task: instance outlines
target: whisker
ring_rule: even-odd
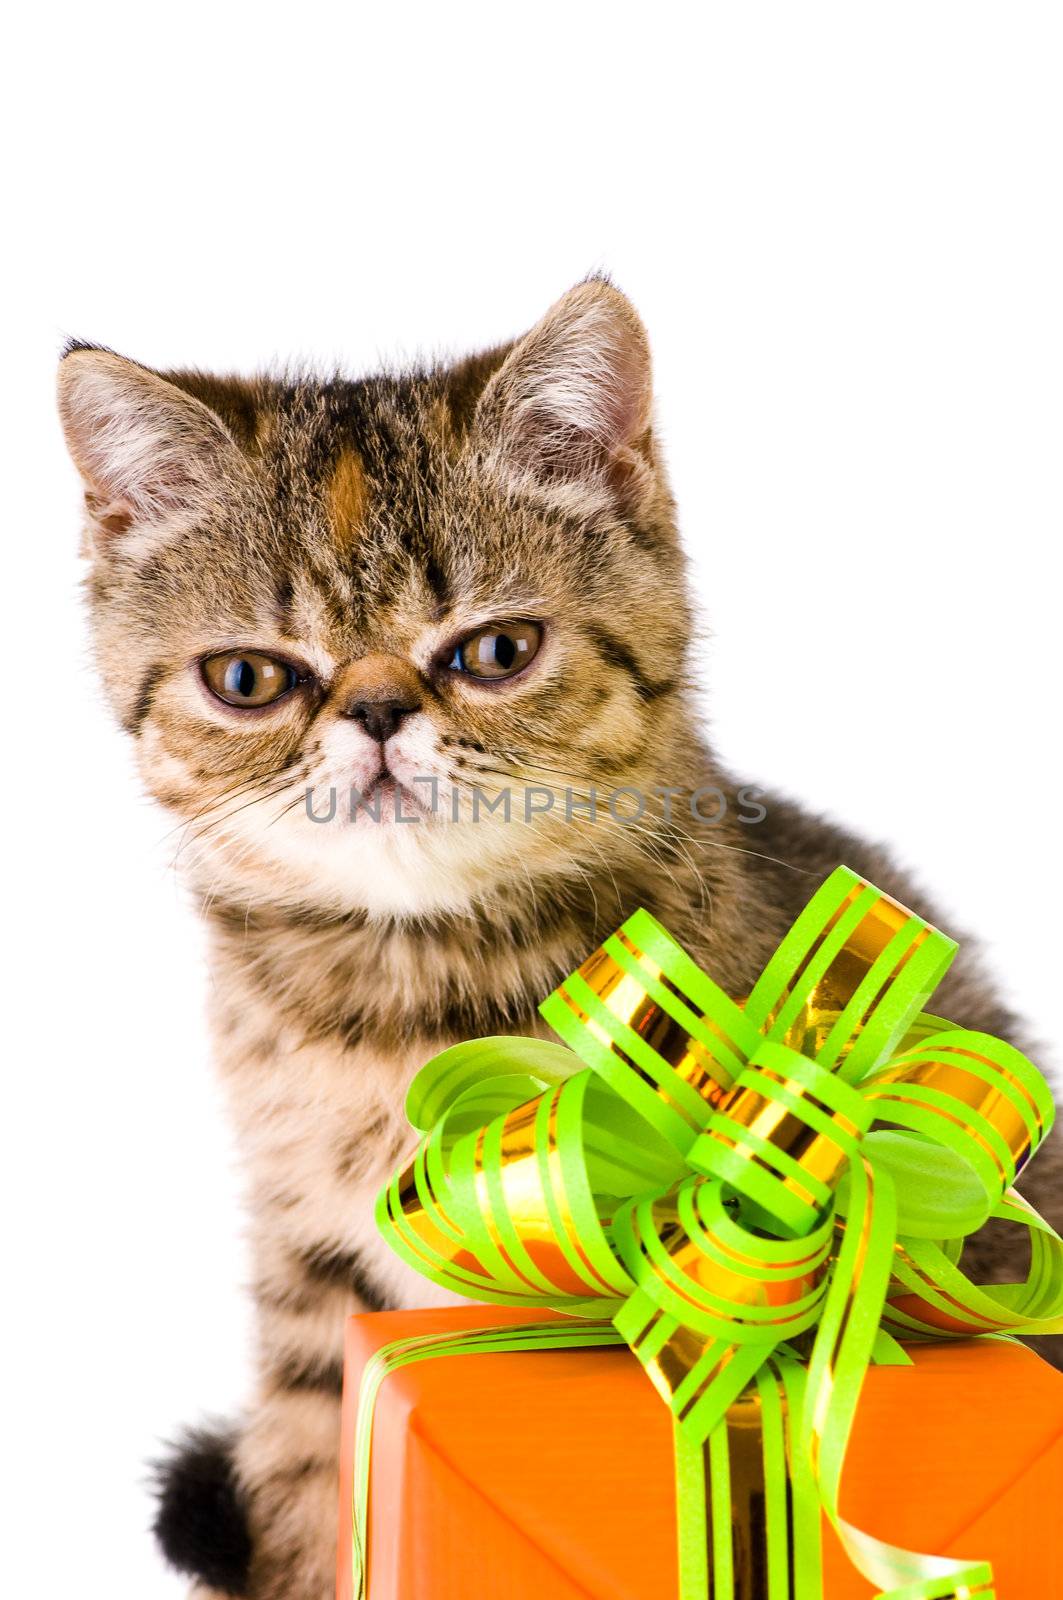
[[[300,793],[277,813],[266,826],[271,827],[281,820],[299,805],[304,799],[304,795]]]
[[[810,869],[801,868],[797,864],[761,851],[707,837],[702,833],[693,833],[681,828],[673,819],[664,819],[667,825],[674,826],[679,834],[689,843],[702,845],[754,857],[763,860],[804,876],[815,876]],[[585,775],[521,758],[521,764],[530,770],[548,772],[571,778],[576,783],[594,785],[594,780]],[[669,786],[670,793],[674,796],[688,797],[696,791],[680,786]],[[506,760],[504,753],[500,758]]]
[[[209,834],[237,815],[265,801],[275,798],[289,789],[292,779],[288,779],[254,796],[220,815],[212,817],[203,827],[194,830],[180,845],[174,857],[174,866],[178,864],[182,854],[189,844],[202,842]]]
[[[161,845],[174,834],[188,828],[193,823],[208,815],[222,805],[277,775],[283,769],[272,769],[263,774],[244,779],[222,791],[219,795],[165,832],[158,841]]]
[[[618,885],[611,864],[600,845],[581,831],[580,842],[591,850],[603,868],[609,875],[618,908],[622,908],[625,902]],[[479,774],[484,774],[511,780],[516,775],[511,772],[494,769],[475,763],[474,770]],[[590,874],[573,860],[571,864],[586,882],[596,907],[596,927],[598,922],[597,899]],[[508,814],[508,820],[530,829],[532,825],[527,818],[515,818]],[[544,784],[539,786],[545,788],[556,794],[562,792],[555,786]],[[451,782],[459,782],[457,778],[452,778]]]
[[[624,834],[636,851],[650,861],[665,874],[678,894],[686,899],[685,891],[661,852],[669,846],[685,863],[698,889],[700,916],[706,914],[707,888],[703,874],[685,846],[691,840],[672,818],[658,817],[660,829],[649,828],[640,818],[619,819],[610,811],[610,820],[624,830]],[[496,776],[523,779],[516,770],[504,772],[476,763],[470,763],[476,771],[491,772]],[[572,796],[589,806],[595,797],[585,790],[575,790],[570,786],[564,791],[566,799]],[[542,782],[539,786],[555,794],[563,793],[556,784]],[[586,819],[593,826],[597,815]],[[580,839],[587,843],[585,832]],[[541,771],[552,770],[542,766]]]

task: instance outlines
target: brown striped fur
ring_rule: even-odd
[[[425,1303],[437,1297],[376,1240],[372,1195],[409,1141],[401,1109],[408,1079],[432,1052],[468,1034],[537,1031],[536,1001],[639,903],[655,911],[734,994],[745,991],[787,923],[824,875],[842,859],[921,911],[932,912],[881,852],[770,796],[761,823],[742,823],[735,785],[705,746],[692,705],[689,649],[694,627],[670,492],[652,425],[647,339],[629,303],[604,280],[573,289],[524,340],[458,364],[362,380],[157,374],[103,351],[76,346],[61,364],[60,405],[72,453],[87,482],[88,590],[100,672],[117,714],[134,739],[145,785],[182,823],[177,857],[210,926],[216,1056],[244,1153],[253,1234],[259,1334],[256,1392],[234,1451],[255,1554],[239,1589],[259,1600],[324,1600],[331,1594],[336,1513],[336,1436],[343,1319],[356,1307]],[[638,829],[610,819],[314,825],[304,814],[304,789],[348,785],[365,772],[372,741],[345,712],[352,695],[397,679],[418,703],[390,744],[401,768],[437,775],[444,794],[523,786],[723,788],[732,803],[720,826],[697,825],[679,801],[654,801]],[[209,700],[197,678],[197,659],[227,646],[257,647],[292,659],[307,681],[267,714],[234,714]],[[544,622],[541,656],[519,680],[487,687],[463,683],[441,665],[449,640],[482,620],[530,616]],[[967,951],[936,1003],[958,1021],[1010,1033],[1013,1027]]]

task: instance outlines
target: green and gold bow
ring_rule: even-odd
[[[568,1342],[627,1342],[675,1417],[682,1598],[813,1600],[820,1592],[820,1505],[861,1572],[897,1600],[993,1595],[989,1566],[909,1553],[865,1535],[840,1518],[838,1498],[845,1448],[868,1362],[907,1360],[895,1338],[1063,1332],[1063,1242],[1010,1187],[1051,1126],[1054,1108],[1043,1077],[1014,1046],[927,1015],[922,1009],[953,959],[955,943],[845,868],[837,869],[801,913],[743,1004],[728,998],[645,910],[636,913],[540,1007],[565,1044],[501,1037],[466,1042],[434,1058],[413,1081],[406,1110],[424,1137],[413,1158],[380,1195],[377,1219],[386,1240],[408,1263],[440,1285],[479,1301],[552,1308],[581,1319]],[[958,1265],[964,1238],[994,1215],[1029,1228],[1032,1262],[1024,1284],[976,1286]],[[764,1500],[766,1549],[756,1553],[734,1514],[736,1480],[753,1477]],[[486,1348],[557,1344],[562,1323],[486,1335]]]

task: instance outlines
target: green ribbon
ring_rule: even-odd
[[[903,1551],[848,1525],[839,1513],[839,1490],[849,1432],[869,1362],[907,1360],[896,1339],[1063,1332],[1063,1242],[1010,1186],[1051,1125],[1054,1107],[1042,1075],[1010,1044],[927,1015],[923,1008],[956,952],[952,941],[842,867],[818,891],[785,937],[743,1005],[729,998],[646,911],[639,911],[539,1008],[566,1045],[536,1039],[488,1038],[455,1046],[428,1063],[411,1086],[406,1112],[424,1136],[412,1160],[381,1193],[376,1219],[386,1240],[408,1263],[443,1287],[482,1302],[552,1308],[588,1323],[536,1325],[409,1342],[369,1367],[361,1402],[355,1510],[356,1554],[364,1544],[373,1394],[391,1365],[448,1353],[625,1341],[672,1410],[675,1425],[681,1600],[743,1600],[755,1591],[767,1600],[817,1600],[822,1593],[818,1523],[822,1506],[857,1568],[891,1600],[992,1597],[990,1566]],[[1021,1284],[976,1286],[958,1264],[964,1238],[994,1215],[1030,1229],[1031,1268]],[[766,1549],[756,1565],[745,1547],[730,1481],[738,1450],[748,1451],[751,1407],[765,1507]]]

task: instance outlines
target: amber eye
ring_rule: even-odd
[[[489,625],[471,634],[458,644],[449,664],[452,669],[483,679],[499,679],[515,675],[534,658],[541,644],[542,628],[536,622],[524,622]]]
[[[289,664],[255,651],[235,651],[218,654],[204,659],[201,669],[204,681],[215,696],[228,705],[240,708],[258,708],[274,703],[290,691],[297,681],[296,673]]]

